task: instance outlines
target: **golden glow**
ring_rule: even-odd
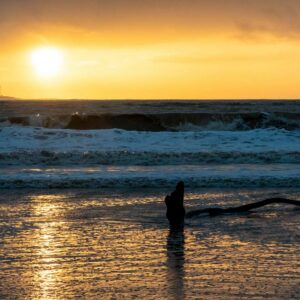
[[[216,220],[205,218],[190,220],[184,231],[170,231],[162,213],[161,193],[154,197],[150,195],[142,197],[137,193],[126,196],[122,193],[115,193],[111,196],[108,192],[100,195],[69,190],[49,193],[36,192],[19,195],[20,202],[12,204],[7,201],[0,201],[1,222],[0,226],[3,243],[0,248],[1,264],[1,292],[9,298],[32,299],[114,299],[120,294],[124,299],[139,298],[144,299],[153,298],[154,292],[157,299],[189,299],[197,295],[201,299],[217,299],[224,294],[226,299],[235,299],[237,295],[268,295],[273,299],[291,299],[298,291],[292,287],[299,287],[299,245],[295,242],[299,231],[299,216],[296,211],[280,212],[281,217],[271,217],[269,211],[251,217],[239,216],[221,217]],[[195,207],[201,205],[205,199],[211,199],[211,206],[233,201],[238,197],[244,198],[251,194],[236,192],[209,193],[203,194],[194,193],[188,201]],[[279,290],[278,283],[282,283]]]
[[[163,99],[186,98],[190,99],[275,98],[299,98],[299,79],[297,75],[300,67],[300,46],[296,43],[280,43],[272,42],[264,43],[235,41],[230,39],[217,41],[209,40],[171,43],[152,45],[120,47],[73,47],[69,45],[57,44],[57,49],[64,50],[49,51],[51,55],[56,54],[50,59],[46,59],[48,51],[37,50],[33,52],[32,59],[28,65],[28,48],[19,53],[12,53],[5,56],[0,56],[0,77],[3,94],[29,99],[41,98],[90,99]],[[37,83],[37,76],[41,79]]]
[[[31,61],[32,65],[36,72],[38,76],[43,77],[51,77],[55,76],[61,71],[63,60],[63,56],[62,51],[56,48],[46,47],[42,48],[40,48],[33,51],[31,55]]]
[[[66,1],[50,0],[41,1],[27,0],[26,5],[18,6],[15,1],[3,0],[0,31],[1,44],[0,55],[0,83],[3,94],[28,99],[50,98],[115,99],[169,99],[176,98],[194,99],[247,98],[300,98],[299,86],[300,50],[299,35],[300,31],[297,16],[300,12],[299,0],[270,0],[262,1],[256,0],[245,2],[240,0],[184,1],[159,1],[150,6],[146,1],[95,1],[72,1],[72,11]],[[53,46],[43,48],[42,45]]]

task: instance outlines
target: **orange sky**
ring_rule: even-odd
[[[200,0],[146,0],[142,1],[134,0],[84,0],[25,0],[0,0],[0,82],[3,94],[24,98],[92,98],[96,99],[151,98],[300,98],[300,80],[298,74],[300,67],[300,2],[296,0],[212,0],[208,1]],[[31,60],[32,52],[42,47],[50,47],[58,49],[64,58],[58,73],[50,77],[38,75]]]

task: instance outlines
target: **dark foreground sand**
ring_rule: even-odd
[[[250,215],[242,215],[196,218],[188,221],[183,232],[170,232],[164,216],[165,208],[162,200],[168,191],[84,190],[48,190],[36,191],[12,190],[8,191],[2,190],[0,196],[0,299],[196,299],[300,299],[300,210],[294,207],[280,206],[266,207]],[[214,206],[229,206],[280,195],[300,200],[300,194],[299,190],[243,190],[237,191],[215,190],[187,193],[186,209]]]

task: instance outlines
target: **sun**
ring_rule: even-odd
[[[31,61],[32,65],[36,72],[38,76],[43,77],[47,77],[45,78],[57,76],[61,70],[63,62],[63,53],[60,49],[52,47],[45,47],[43,48],[39,48],[35,50],[31,53]]]

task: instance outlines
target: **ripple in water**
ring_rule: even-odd
[[[189,220],[183,231],[170,231],[164,216],[165,210],[163,200],[166,191],[158,191],[155,195],[149,190],[121,191],[101,190],[96,191],[88,190],[56,190],[52,191],[22,191],[16,194],[12,191],[6,191],[0,195],[0,299],[72,299],[76,298],[95,299],[127,299],[133,298],[158,299],[237,299],[244,297],[251,299],[299,299],[300,293],[299,210],[289,207],[276,206],[264,208],[261,212],[245,216],[222,216],[214,218],[205,217]],[[187,194],[187,209],[211,206],[230,206],[275,195],[279,191],[273,190],[255,190],[233,191],[209,190]],[[290,198],[299,199],[299,190],[280,190],[280,195],[288,194]]]

